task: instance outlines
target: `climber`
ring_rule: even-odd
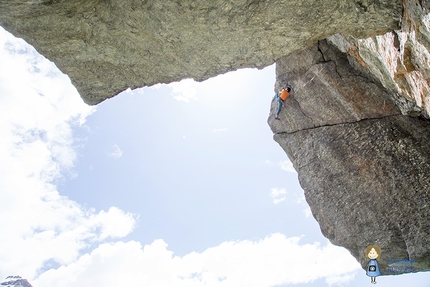
[[[290,96],[291,89],[288,85],[287,87],[283,89],[278,93],[275,96],[276,102],[277,100],[278,106],[277,112],[275,118],[275,119],[279,120],[279,118],[278,116],[283,106],[284,101]]]

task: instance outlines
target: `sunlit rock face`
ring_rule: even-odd
[[[276,140],[286,152],[298,173],[306,198],[323,234],[333,243],[345,247],[365,268],[368,261],[365,257],[365,248],[376,243],[382,250],[379,266],[383,275],[430,270],[430,144],[430,127],[428,104],[429,63],[426,24],[428,11],[418,4],[415,17],[421,24],[408,25],[400,30],[385,35],[361,40],[348,36],[336,35],[304,50],[277,61],[277,74],[276,91],[288,84],[293,88],[292,95],[286,100],[279,119],[275,121],[276,101],[272,102],[271,112],[268,121]],[[399,266],[397,262],[401,260],[408,264]],[[408,1],[414,5],[419,2]]]
[[[403,97],[406,101],[400,99],[399,106],[404,114],[417,115],[421,113],[427,117],[430,113],[430,90],[429,86],[430,82],[430,55],[429,51],[430,47],[430,15],[427,10],[429,2],[423,1],[423,6],[419,5],[417,1],[407,0],[405,8],[405,13],[402,20],[402,25],[401,29],[379,36],[363,39],[357,39],[353,37],[340,35],[335,35],[329,38],[330,42],[335,45],[343,52],[357,59],[351,63],[355,63],[355,68],[364,72],[375,79],[388,89]]]
[[[231,1],[223,0],[203,1],[187,0],[175,1],[153,0],[47,0],[38,1],[18,0],[14,1],[0,1],[0,25],[18,37],[22,37],[69,76],[83,98],[88,104],[96,104],[126,89],[176,81],[185,78],[204,79],[239,68],[250,67],[262,68],[274,63],[277,59],[314,44],[318,40],[340,33],[361,38],[382,34],[398,28],[402,15],[402,0],[245,0]]]

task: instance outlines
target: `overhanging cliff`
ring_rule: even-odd
[[[336,35],[302,51],[286,57],[277,62],[277,79],[275,91],[290,84],[293,88],[292,95],[286,100],[278,121],[274,118],[277,102],[273,101],[269,123],[274,133],[274,138],[286,152],[293,163],[313,214],[320,226],[322,233],[333,243],[347,248],[365,268],[368,261],[365,257],[366,246],[377,244],[382,250],[379,266],[383,275],[430,270],[430,147],[427,142],[430,137],[428,78],[428,38],[418,34],[426,34],[423,27],[428,16],[426,12],[413,21],[414,30],[409,32],[397,31],[385,35],[362,40]],[[393,261],[402,260],[414,262],[410,269],[399,268]],[[423,11],[423,6],[416,6]]]
[[[294,89],[277,122],[270,114],[269,122],[277,141],[287,153],[296,168],[309,205],[323,232],[333,243],[346,247],[365,266],[364,249],[371,244],[378,244],[383,250],[381,269],[388,270],[388,258],[407,258],[416,260],[415,271],[430,270],[429,239],[430,148],[427,142],[430,135],[429,121],[430,43],[428,1],[408,0],[277,0],[271,1],[249,0],[232,1],[222,0],[206,1],[116,0],[50,0],[44,1],[0,0],[0,25],[17,36],[25,39],[69,76],[83,98],[88,104],[96,104],[126,89],[170,82],[190,77],[199,80],[243,67],[263,67],[277,62],[277,89],[289,83]],[[276,104],[272,102],[272,113]]]
[[[293,163],[313,214],[319,223],[323,234],[335,244],[343,246],[349,250],[364,267],[367,263],[363,253],[368,245],[376,244],[382,248],[383,256],[380,265],[383,274],[389,274],[387,260],[391,258],[412,259],[416,261],[415,271],[429,270],[430,228],[429,224],[430,212],[430,147],[427,142],[430,135],[430,121],[403,115],[392,99],[393,94],[378,83],[356,70],[349,64],[346,54],[341,53],[337,48],[324,41],[298,54],[285,58],[278,63],[278,82],[287,82],[296,89],[291,97],[287,99],[279,121],[270,116],[269,122],[275,134],[274,138],[286,152]],[[274,101],[272,108],[273,113],[277,107]],[[309,59],[307,63],[297,59]]]
[[[175,1],[153,0],[17,0],[1,0],[0,5],[0,25],[18,37],[22,37],[46,57],[56,63],[60,70],[69,76],[86,103],[96,104],[127,89],[177,81],[186,78],[201,80],[239,68],[250,67],[261,68],[272,64],[278,59],[313,44],[318,40],[340,33],[362,38],[384,33],[398,28],[403,10],[402,0],[265,0],[223,0],[201,1],[187,0]]]

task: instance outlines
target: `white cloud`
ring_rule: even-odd
[[[303,210],[303,211],[305,215],[305,217],[310,217],[312,214],[310,207],[307,205]]]
[[[109,237],[114,238],[120,238],[124,237],[130,233],[134,229],[135,225],[135,219],[138,219],[130,214],[123,211],[116,207],[110,207],[108,211],[106,212],[103,210],[98,213],[87,218],[90,226],[97,228],[97,240],[103,240]]]
[[[158,83],[149,87],[147,88],[152,89],[159,90],[164,84]]]
[[[285,195],[286,193],[285,189],[282,189],[272,188],[271,192],[271,196],[274,197],[278,197],[282,195]]]
[[[276,204],[277,204],[286,200],[286,197],[280,197],[282,198],[277,198],[273,199],[273,203]]]
[[[171,88],[172,88],[172,94],[176,100],[186,102],[190,102],[190,100],[195,100],[197,97],[197,83],[192,79],[185,79],[178,82],[174,82],[167,85]]]
[[[113,207],[106,211],[97,212],[86,208],[58,193],[55,183],[62,175],[73,167],[76,157],[72,127],[83,125],[87,116],[94,112],[95,108],[85,105],[67,76],[60,73],[54,64],[41,57],[37,52],[23,41],[15,38],[0,28],[0,191],[0,247],[0,279],[17,272],[30,280],[43,270],[46,262],[55,262],[59,264],[69,264],[79,258],[81,250],[106,239],[122,237],[132,231],[136,222],[133,216]]]
[[[108,154],[109,156],[114,158],[116,159],[121,157],[123,153],[119,146],[115,144],[113,147],[113,151]]]
[[[297,173],[292,164],[290,160],[287,160],[279,162],[279,166],[280,166],[282,170],[293,173]]]
[[[300,205],[304,208],[303,211],[306,217],[308,217],[312,214],[309,206],[306,202],[302,189],[300,193],[296,192],[288,191],[288,192],[283,188],[272,188],[271,190],[270,197],[271,197],[274,204],[278,204],[279,203],[287,200],[288,197],[288,202],[293,203]]]
[[[304,208],[303,211],[306,217],[308,217],[312,215],[311,209],[306,201],[305,197],[303,193],[299,194],[301,195],[296,195],[296,203],[300,205]]]
[[[136,285],[149,287],[154,286],[182,286],[198,287],[202,286],[225,287],[233,286],[264,287],[274,286],[282,284],[292,284],[307,283],[319,279],[324,279],[329,284],[343,284],[353,277],[360,266],[347,250],[328,244],[324,246],[317,242],[313,244],[300,244],[300,237],[288,238],[281,234],[277,233],[258,241],[229,241],[208,249],[201,253],[193,252],[182,257],[174,256],[173,252],[167,249],[167,244],[162,240],[155,240],[152,244],[142,247],[139,243],[134,241],[103,244],[89,254],[86,254],[71,264],[45,272],[34,282],[34,286],[102,286],[106,287]]]
[[[285,196],[287,193],[285,189],[281,189],[273,188],[272,187],[270,195],[272,198],[274,204],[277,204],[281,202],[286,200],[286,196]]]
[[[343,285],[353,280],[355,276],[355,274],[351,273],[349,274],[345,274],[331,277],[326,279],[327,284],[330,286],[336,285],[345,286]]]
[[[281,202],[286,200],[288,198],[284,197],[280,197],[282,198],[273,199],[273,203],[276,204],[280,203]]]

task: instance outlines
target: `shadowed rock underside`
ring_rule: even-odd
[[[398,27],[402,13],[402,0],[265,0],[247,0],[229,1],[225,0],[203,1],[186,0],[176,1],[148,0],[49,0],[42,1],[3,0],[0,4],[0,25],[15,35],[23,38],[47,58],[54,61],[61,71],[68,75],[86,103],[96,104],[127,89],[177,81],[186,78],[193,78],[200,81],[216,75],[241,68],[250,67],[262,68],[291,53],[302,49],[336,33],[365,37],[385,33]]]

